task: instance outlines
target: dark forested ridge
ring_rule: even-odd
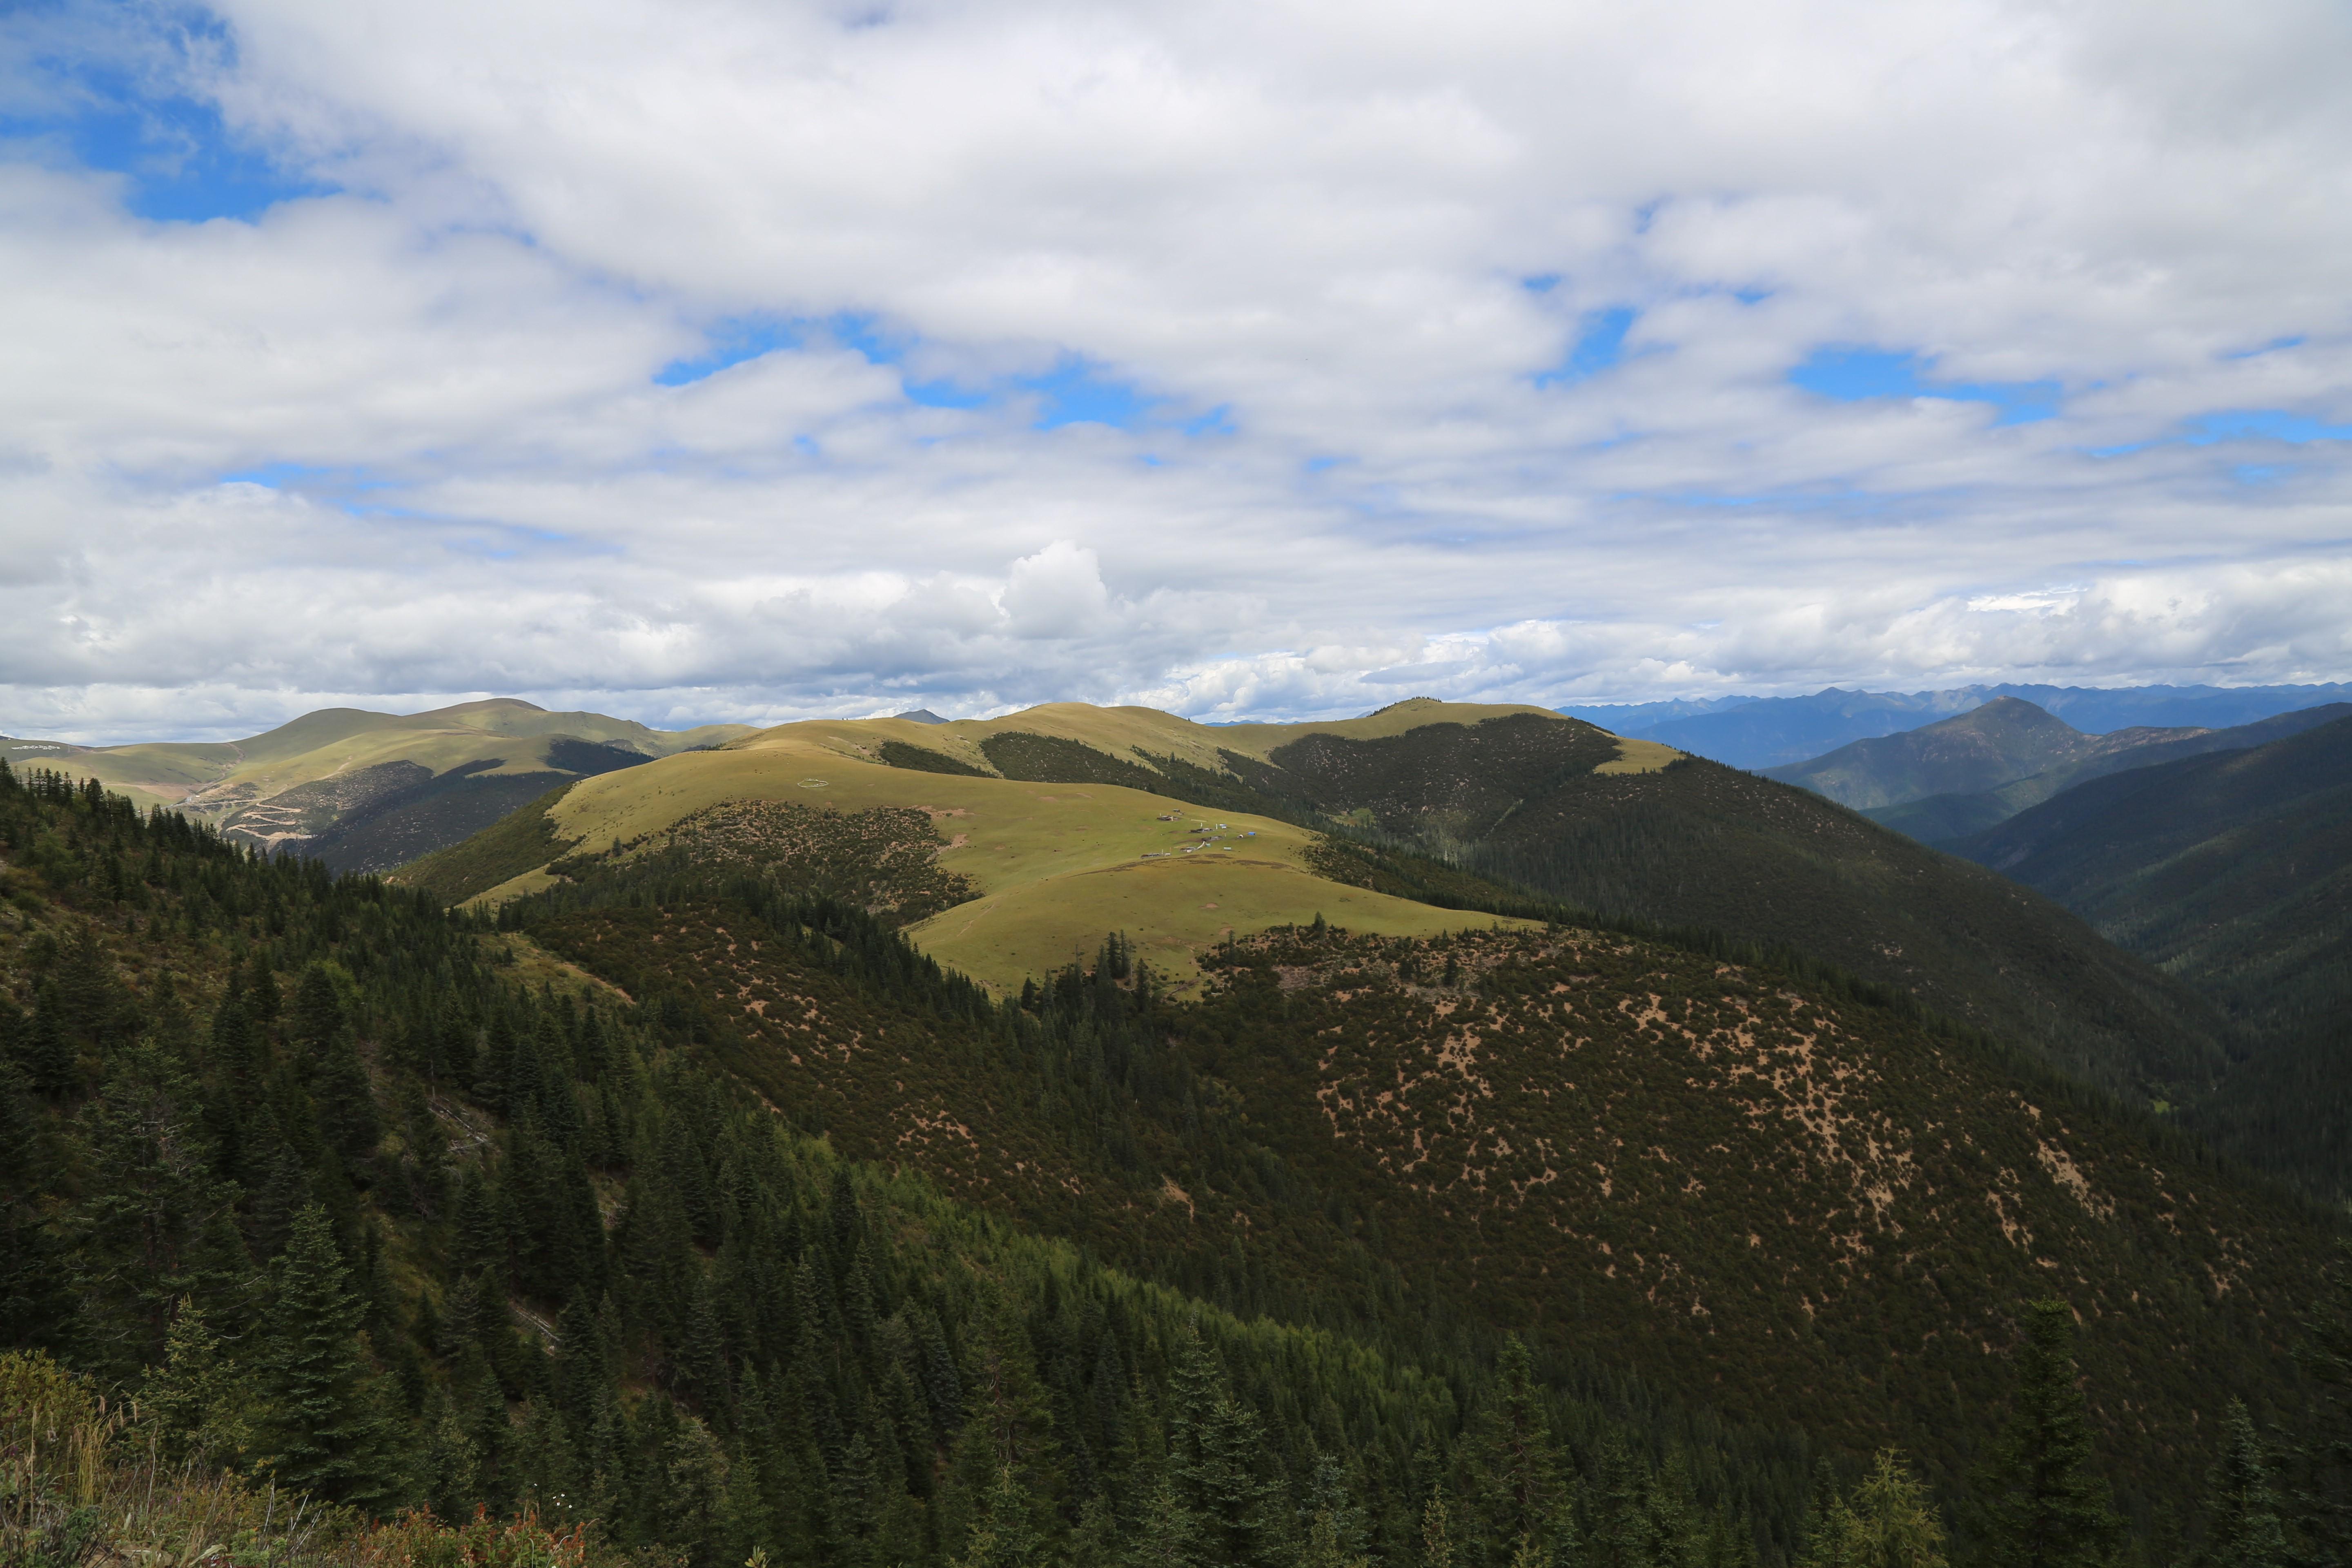
[[[2036,1117],[1958,1123],[2020,1083],[1951,1038],[1682,950],[1577,931],[1397,947],[1306,931],[1232,948],[1209,1002],[1171,1006],[1114,938],[1095,963],[1003,1004],[926,961],[866,910],[720,863],[610,869],[507,909],[497,931],[421,893],[253,852],[95,789],[0,774],[0,1545],[27,1564],[161,1556],[244,1563],[1106,1563],[1829,1568],[1948,1504],[1959,1545],[2001,1562],[2037,1525],[2031,1433],[2079,1423],[2086,1452],[2052,1459],[2162,1552],[2197,1533],[2226,1387],[2272,1432],[2301,1417],[2284,1350],[2312,1293],[2316,1233],[2287,1210],[2034,1084]],[[2061,1340],[2016,1360],[2029,1295],[2057,1294],[2081,1313],[2086,1405]],[[1776,1200],[1788,1230],[1745,1268],[1715,1264],[1706,1232],[1769,1226]],[[1972,1142],[1987,1190],[1946,1180],[1937,1141]],[[1545,1057],[1574,1063],[1567,1102],[1529,1076]],[[1969,1217],[1949,1257],[1926,1244],[1944,1206]],[[1930,1489],[1869,1452],[1891,1441],[1927,1468]]]
[[[2334,1199],[2352,1194],[2352,718],[2341,718],[2258,747],[2179,760],[2085,783],[1988,831],[1948,846],[2063,901],[2114,941],[2206,994],[2244,1033],[2246,1059],[2195,1112],[2232,1149]]]

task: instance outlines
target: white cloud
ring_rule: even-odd
[[[281,203],[253,221],[151,222],[128,211],[138,179],[81,169],[52,135],[0,172],[0,728],[97,735],[258,725],[315,702],[507,690],[668,719],[1131,699],[1226,716],[1368,707],[1415,689],[1541,701],[2064,672],[2081,679],[2337,678],[2352,673],[2338,600],[2352,539],[2345,441],[2182,440],[2205,415],[2264,408],[2352,426],[2352,320],[2339,259],[2352,247],[2352,22],[2332,4],[1794,4],[1397,5],[900,5],[873,15],[745,0],[310,5],[222,0],[217,40],[189,51],[127,9],[0,55],[0,87],[26,114],[70,115],[85,94],[43,60],[104,55],[147,85],[216,102],[234,134],[345,193]],[[2054,382],[2061,417],[2005,426],[1983,401],[1825,402],[1785,380],[1812,349],[1843,342],[1918,353],[1939,382]],[[1089,423],[1084,388],[918,404],[1078,365],[1151,403],[1134,429]],[[683,386],[653,380],[730,320],[787,345]],[[1620,363],[1546,386],[1596,310],[1636,310]]]

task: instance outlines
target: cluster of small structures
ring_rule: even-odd
[[[1203,848],[1230,847],[1219,843],[1219,837],[1230,831],[1227,824],[1218,823],[1213,827],[1206,825],[1194,826],[1188,833],[1198,837],[1198,842],[1188,844],[1174,851],[1144,851],[1140,858],[1170,858],[1173,855],[1188,855]],[[1160,816],[1156,820],[1162,822],[1177,821],[1181,814],[1170,813]],[[1245,830],[1237,836],[1244,839],[1256,837],[1256,830]]]

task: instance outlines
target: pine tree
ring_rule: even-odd
[[[2278,1502],[2263,1447],[2243,1400],[2232,1399],[2222,1425],[2223,1451],[2209,1477],[2207,1540],[2202,1560],[2210,1568],[2284,1568],[2289,1557]]]
[[[1420,1568],[1453,1568],[1454,1558],[1452,1521],[1444,1490],[1438,1489],[1431,1493],[1422,1514]]]
[[[1009,1464],[1000,1468],[970,1527],[963,1552],[952,1560],[953,1568],[1032,1568],[1038,1561],[1044,1541],[1034,1521],[1037,1503]]]
[[[274,1270],[273,1297],[255,1356],[261,1387],[270,1405],[265,1439],[281,1483],[366,1508],[388,1499],[389,1452],[358,1332],[362,1306],[346,1287],[347,1277],[324,1208],[311,1204],[297,1215],[289,1245]]]
[[[1201,1516],[1204,1543],[1213,1561],[1237,1568],[1272,1568],[1281,1543],[1279,1504],[1281,1486],[1271,1465],[1262,1423],[1255,1412],[1227,1391],[1221,1393],[1201,1428],[1190,1479],[1192,1503]]]
[[[341,1032],[345,1019],[336,986],[323,964],[313,964],[307,968],[299,984],[289,1026],[289,1038],[314,1054],[320,1052]]]
[[[2102,1568],[2108,1563],[2122,1529],[2109,1504],[2106,1485],[2093,1472],[2091,1434],[2074,1359],[2072,1309],[2061,1300],[2029,1303],[2019,1357],[2019,1386],[2010,1424],[1993,1451],[1985,1489],[1990,1496],[1990,1560],[1995,1568]]]
[[[1912,1474],[1896,1451],[1889,1448],[1875,1455],[1871,1470],[1850,1496],[1842,1497],[1825,1484],[1817,1488],[1817,1510],[1807,1532],[1800,1568],[1945,1568],[1947,1538],[1941,1521],[1924,1483]]]
[[[2323,1275],[2323,1292],[2305,1322],[2295,1355],[2313,1396],[2304,1435],[2290,1453],[2293,1479],[2289,1506],[2303,1563],[2336,1564],[2352,1561],[2352,1243],[2338,1241],[2335,1260]]]
[[[420,1423],[421,1434],[417,1468],[422,1500],[444,1521],[463,1521],[481,1500],[478,1453],[444,1388],[436,1387],[429,1394]]]
[[[1523,1540],[1547,1541],[1560,1501],[1559,1457],[1541,1406],[1541,1394],[1534,1384],[1532,1355],[1517,1334],[1507,1337],[1498,1362],[1496,1384],[1461,1458],[1476,1514],[1476,1533],[1506,1552]]]
[[[163,1363],[150,1375],[142,1393],[142,1405],[163,1437],[170,1458],[234,1469],[243,1469],[254,1455],[263,1408],[254,1380],[227,1358],[205,1313],[191,1300],[182,1300],[169,1332]]]
[[[163,1051],[144,1040],[125,1048],[110,1068],[103,1089],[80,1117],[91,1184],[72,1219],[73,1272],[82,1308],[78,1321],[86,1356],[124,1380],[163,1358],[175,1303],[184,1297],[211,1300],[247,1267],[231,1216],[235,1190],[216,1177],[196,1119],[194,1089]]]
[[[355,1164],[372,1154],[382,1134],[382,1125],[374,1101],[371,1080],[352,1037],[340,1028],[318,1047],[320,1059],[312,1091],[321,1131],[329,1146],[348,1164]]]
[[[1173,1478],[1163,1473],[1143,1499],[1127,1560],[1130,1568],[1197,1568],[1207,1561],[1202,1550],[1199,1517],[1187,1506]]]

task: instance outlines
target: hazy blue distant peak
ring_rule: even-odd
[[[1666,720],[1716,713],[1764,700],[1751,695],[1736,695],[1707,699],[1692,699],[1634,704],[1612,704],[1562,707],[1557,710],[1561,714],[1584,720],[1621,734],[1634,734],[1647,726]]]
[[[1559,710],[1622,733],[1652,739],[1738,767],[1759,769],[1801,763],[1856,741],[1905,731],[1971,710],[1999,696],[2015,697],[2036,704],[2083,732],[2097,734],[2134,726],[2226,728],[2287,711],[2352,699],[2352,684],[2233,688],[2158,686],[2097,689],[2003,683],[1916,692],[1874,692],[1831,688],[1809,696],[1783,698],[1726,698],[1684,702],[1575,707]]]

